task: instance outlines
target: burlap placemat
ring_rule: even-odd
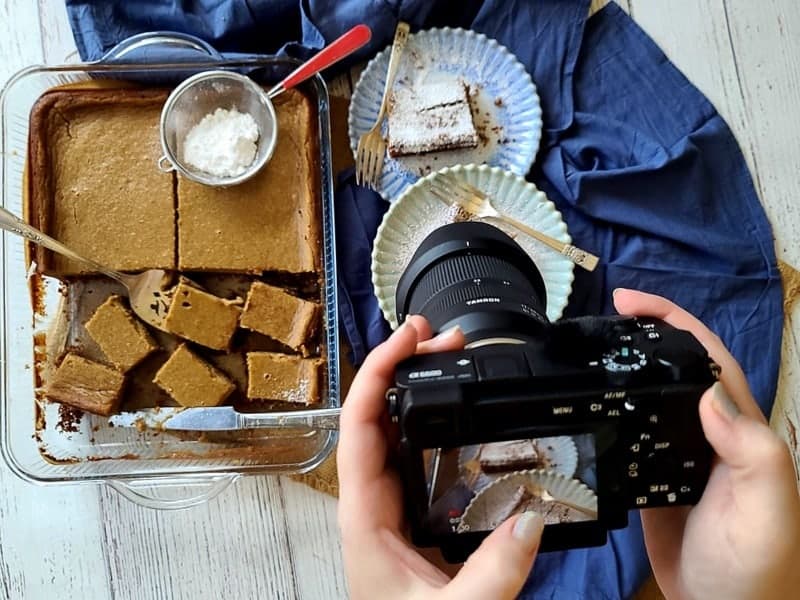
[[[786,315],[790,314],[793,306],[800,296],[800,272],[788,264],[783,261],[779,260],[778,264],[783,284],[784,312]]]

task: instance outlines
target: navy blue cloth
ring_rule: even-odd
[[[534,77],[543,106],[544,134],[538,158],[529,176],[560,208],[576,244],[601,256],[601,266],[591,274],[578,269],[567,315],[612,313],[611,291],[623,285],[669,297],[698,316],[719,335],[743,367],[758,403],[767,413],[775,396],[782,335],[782,292],[770,227],[757,197],[745,161],[731,132],[714,108],[668,60],[643,31],[613,3],[587,21],[589,0],[295,0],[207,1],[146,0],[141,2],[66,0],[78,47],[84,59],[97,59],[125,37],[148,30],[176,30],[202,37],[224,52],[308,54],[359,21],[373,27],[373,42],[352,60],[366,59],[389,42],[398,18],[410,22],[413,28],[445,25],[470,27],[498,40],[518,56]],[[387,204],[372,192],[356,186],[350,172],[340,177],[336,198],[337,242],[340,283],[340,315],[357,362],[389,333],[371,291],[369,264],[372,241]],[[631,597],[649,572],[638,514],[632,511],[629,528],[611,533],[605,547],[541,555],[521,596],[540,599],[614,599]]]

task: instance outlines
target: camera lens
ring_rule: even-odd
[[[459,324],[469,344],[473,347],[483,344],[525,342],[549,324],[546,315],[546,293],[543,279],[534,262],[516,242],[496,227],[480,222],[458,222],[438,228],[425,239],[415,253],[398,283],[396,294],[397,321],[402,323],[409,314],[419,314],[426,317],[435,333]]]

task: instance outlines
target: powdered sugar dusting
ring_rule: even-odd
[[[409,225],[406,231],[407,235],[397,245],[397,259],[396,264],[400,267],[399,271],[402,273],[408,265],[423,240],[435,230],[442,226],[456,222],[472,220],[470,214],[466,212],[459,206],[454,204],[449,206],[437,200],[434,204],[426,208],[425,212],[426,218],[414,220]]]
[[[300,378],[296,387],[292,389],[282,390],[279,399],[287,402],[307,404],[309,403],[310,383],[307,378]]]
[[[252,115],[234,110],[218,108],[212,113],[205,115],[201,121],[191,128],[185,139],[183,147],[183,159],[190,165],[204,172],[220,177],[234,177],[242,174],[254,161],[257,151],[257,143],[259,136],[258,127]]]
[[[475,130],[464,84],[459,81],[454,85],[449,82],[432,83],[413,88],[399,88],[393,95],[388,119],[389,133],[389,152],[391,156],[426,153],[434,150],[461,147],[476,147],[478,143],[478,136]]]
[[[415,155],[399,156],[386,163],[389,169],[421,177],[445,167],[461,164],[480,164],[489,162],[493,156],[497,155],[498,147],[510,141],[504,131],[499,114],[505,107],[495,105],[495,96],[487,92],[483,84],[466,80],[460,74],[434,73],[432,65],[413,78],[409,77],[398,83],[397,96],[401,96],[403,88],[424,89],[432,86],[457,90],[466,86],[468,103],[471,117],[470,129],[474,129],[478,139],[473,147],[460,148]],[[467,128],[467,123],[462,119],[458,124],[459,133]]]

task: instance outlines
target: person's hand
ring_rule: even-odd
[[[429,325],[423,317],[412,316],[388,340],[372,351],[354,379],[341,415],[341,435],[337,455],[340,494],[338,511],[345,570],[352,599],[426,598],[491,599],[513,598],[518,594],[530,570],[538,548],[544,524],[540,516],[530,513],[511,517],[488,537],[452,580],[424,558],[405,540],[401,483],[389,460],[391,434],[384,396],[393,381],[395,365],[415,353],[454,350],[464,346],[463,334],[458,329],[444,333],[432,339]]]
[[[704,433],[717,455],[708,484],[699,503],[693,507],[647,509],[641,513],[647,549],[658,585],[669,599],[751,599],[766,600],[796,597],[800,594],[800,502],[792,459],[787,446],[768,426],[749,389],[741,368],[717,337],[697,319],[664,298],[620,288],[614,292],[614,302],[619,314],[657,317],[677,328],[689,331],[704,345],[711,357],[721,368],[721,379],[700,398],[699,411]]]

